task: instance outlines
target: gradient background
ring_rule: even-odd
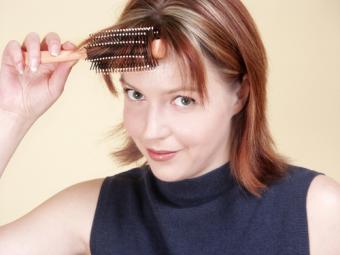
[[[340,182],[340,0],[268,0],[256,1],[246,0],[244,2],[252,14],[258,26],[266,47],[269,59],[268,106],[269,125],[279,151],[291,158],[294,164],[322,172]],[[109,155],[110,151],[117,145],[117,141],[105,137],[113,126],[122,120],[122,97],[116,98],[111,95],[103,82],[95,72],[89,71],[90,63],[81,61],[73,68],[62,96],[34,125],[24,138],[9,163],[0,181],[0,225],[10,222],[25,214],[59,191],[75,183],[90,179],[112,175],[129,169],[135,166],[118,167]],[[63,42],[69,40],[76,44],[89,34],[114,23],[127,0],[101,0],[99,6],[96,1],[85,2],[61,0],[57,1],[43,0],[20,1],[16,0],[6,1],[0,0],[0,47],[1,53],[9,40],[14,39],[21,43],[29,32],[37,32],[42,39],[48,32],[58,32]]]

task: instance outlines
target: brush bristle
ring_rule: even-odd
[[[87,56],[86,60],[91,62],[90,70],[94,70],[98,73],[108,74],[114,72],[120,72],[141,71],[154,69],[158,65],[158,61],[152,56],[151,45],[152,40],[159,37],[160,30],[152,26],[150,27],[124,28],[123,29],[107,30],[94,34],[90,34],[91,41],[84,47],[87,52]]]

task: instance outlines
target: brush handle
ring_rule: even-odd
[[[82,59],[85,59],[87,56],[86,49],[83,48],[75,51],[69,51],[67,50],[61,51],[59,55],[57,56],[52,56],[49,51],[41,51],[41,62],[42,64],[49,63],[54,63],[70,61]],[[28,65],[28,59],[27,52],[24,52],[24,60],[26,65]]]

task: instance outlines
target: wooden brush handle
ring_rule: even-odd
[[[83,48],[75,51],[69,51],[67,50],[61,51],[59,55],[57,56],[52,56],[49,51],[41,51],[41,62],[42,64],[49,63],[54,63],[70,61],[82,59],[85,59],[87,56],[86,49]],[[29,65],[28,60],[27,52],[24,52],[24,60],[26,65]]]

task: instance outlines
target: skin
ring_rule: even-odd
[[[205,109],[199,106],[184,108],[180,99],[174,100],[178,93],[171,95],[163,95],[164,90],[180,85],[179,76],[174,62],[168,58],[160,61],[160,67],[152,72],[126,73],[122,74],[128,82],[134,85],[143,96],[144,101],[138,102],[125,100],[124,113],[124,120],[127,129],[141,151],[147,158],[154,173],[161,179],[170,181],[198,176],[229,160],[225,153],[229,149],[227,140],[212,139],[207,134],[213,134],[221,138],[229,137],[231,116],[241,110],[249,89],[246,78],[239,92],[227,90],[228,86],[219,80],[212,67],[208,73],[208,90],[210,102]],[[75,184],[59,192],[25,215],[14,221],[0,227],[0,254],[48,254],[53,255],[90,254],[90,233],[103,177]],[[2,58],[0,74],[0,113],[15,131],[24,126],[29,126],[57,100],[63,91],[66,80],[75,62],[65,63],[57,65],[40,65],[39,60],[40,50],[48,50],[52,53],[52,48],[71,50],[76,46],[68,42],[61,44],[59,36],[55,33],[49,33],[41,43],[37,33],[29,33],[22,45],[16,41],[10,41],[5,48]],[[330,177],[319,175],[313,180],[307,194],[306,207],[311,255],[340,255],[340,185]],[[146,146],[156,149],[181,150],[171,162],[162,163],[152,161],[145,152]],[[5,141],[0,148],[11,149],[2,152],[4,159],[12,154],[19,140],[14,137]],[[23,56],[21,47],[27,48],[30,63],[37,58],[37,71],[33,72],[23,64]],[[198,160],[203,165],[190,163]],[[2,128],[6,128],[6,122],[2,122]],[[26,133],[28,127],[18,133]],[[23,76],[19,71],[20,68],[24,70]],[[195,95],[191,95],[194,99],[198,99]],[[210,159],[207,155],[213,155]]]
[[[180,91],[168,94],[167,91],[183,87],[178,63],[175,54],[170,54],[165,58],[159,61],[159,67],[151,71],[122,73],[121,86],[125,89],[129,89],[124,97],[124,124],[127,131],[149,163],[154,175],[164,181],[175,181],[190,178],[197,177],[206,173],[229,161],[231,118],[239,111],[245,100],[238,94],[239,86],[233,88],[223,80],[210,62],[205,57],[204,59],[207,70],[207,87],[209,100],[204,108],[197,91]],[[175,157],[166,161],[155,161],[148,155],[147,148],[152,148],[156,150],[177,151]],[[195,102],[190,99],[184,97],[192,98]]]
[[[319,255],[323,254],[336,255],[340,254],[340,184],[329,176],[325,175],[320,175],[315,177],[311,183],[307,194],[306,203],[310,251],[310,255]]]

